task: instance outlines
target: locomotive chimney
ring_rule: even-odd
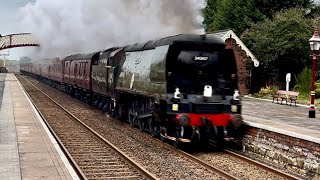
[[[201,40],[205,40],[206,38],[206,34],[201,34],[203,35],[200,35]]]

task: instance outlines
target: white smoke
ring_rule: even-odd
[[[44,58],[48,57],[63,56],[75,53],[84,53],[96,51],[108,48],[114,46],[120,46],[167,36],[182,33],[204,33],[201,24],[203,20],[200,9],[204,7],[204,0],[37,0],[33,3],[30,3],[21,9],[22,20],[21,25],[35,35],[38,39],[42,48],[37,55]]]

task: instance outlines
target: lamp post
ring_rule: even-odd
[[[313,35],[309,40],[309,42],[312,53],[312,60],[313,58],[312,65],[312,81],[311,92],[310,105],[309,114],[309,118],[315,118],[315,107],[314,103],[315,93],[315,83],[316,65],[316,60],[317,52],[319,51],[320,45],[320,39],[319,35],[317,31],[316,32],[315,30]]]

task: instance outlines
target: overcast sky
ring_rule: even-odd
[[[20,8],[25,6],[27,3],[31,3],[35,1],[36,0],[0,0],[0,23],[1,21],[0,30],[0,34],[4,35],[8,34],[17,33],[25,32],[24,31],[19,25],[19,19],[21,15],[19,11]],[[25,51],[28,51],[28,48],[14,48],[16,49],[12,49],[0,51],[0,54],[5,54],[10,53],[11,56],[8,58],[13,59],[19,59],[20,56],[24,54]],[[0,56],[1,60],[4,56]]]
[[[101,0],[0,0],[0,19],[2,23],[0,27],[0,34],[4,35],[14,33],[30,32],[35,35],[41,44],[40,48],[31,47],[25,48],[18,48],[2,51],[0,53],[10,53],[9,59],[19,59],[20,56],[29,55],[35,58],[54,57],[61,57],[75,53],[85,53],[121,45],[125,45],[159,38],[182,33],[203,33],[204,31],[201,25],[202,19],[199,9],[203,8],[203,0]]]
[[[0,0],[0,23],[1,21],[0,30],[0,34],[4,35],[14,33],[19,33],[26,32],[26,31],[23,27],[22,28],[20,23],[23,15],[21,10],[20,9],[25,6],[29,3],[33,3],[37,0]],[[28,47],[24,48],[18,48],[1,51],[0,50],[0,54],[6,53],[10,53],[9,59],[18,59],[25,54],[26,54],[31,51],[34,51],[34,47]],[[319,4],[320,0],[315,0],[316,3]],[[0,56],[1,60],[3,56]],[[56,0],[51,0],[54,1]],[[64,0],[67,1],[69,0]]]

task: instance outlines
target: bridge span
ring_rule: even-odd
[[[40,45],[36,38],[30,33],[20,33],[16,34],[11,34],[3,36],[0,35],[0,51],[6,49],[19,47],[34,46],[40,46]]]

